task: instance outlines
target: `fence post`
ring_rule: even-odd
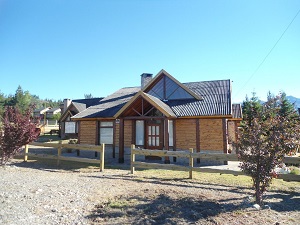
[[[28,151],[29,147],[27,143],[25,146],[24,159],[24,161],[27,162],[28,158]]]
[[[189,148],[190,153],[189,164],[190,169],[189,170],[189,179],[190,179],[194,178],[192,177],[193,167],[193,160],[194,162],[192,155],[191,155],[193,152],[193,148]]]
[[[61,165],[60,164],[60,158],[62,150],[62,140],[60,140],[59,143],[58,151],[57,158],[57,166]]]
[[[103,172],[104,170],[104,156],[105,144],[103,143],[101,144],[100,159],[100,172]]]
[[[135,154],[133,153],[133,149],[135,149],[135,145],[133,143],[131,146],[131,174],[134,174],[135,168],[133,165],[133,164],[135,161]]]

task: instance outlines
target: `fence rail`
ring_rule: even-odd
[[[100,166],[100,172],[104,171],[104,156],[105,144],[99,145],[94,145],[72,144],[64,144],[61,140],[58,144],[54,143],[41,143],[37,142],[29,143],[31,144],[25,146],[24,160],[25,162],[27,161],[29,156],[32,157],[39,158],[56,159],[57,161],[57,165],[60,165],[60,161],[62,160],[67,161],[71,161],[89,163],[99,164]],[[82,158],[70,157],[62,156],[62,149],[64,148],[80,150],[91,151],[99,152],[100,154],[100,160],[96,159]],[[30,153],[29,150],[29,145],[36,146],[49,147],[56,148],[57,150],[57,155],[42,154],[34,153]]]
[[[140,168],[149,169],[163,169],[170,170],[189,171],[189,178],[192,179],[194,171],[201,172],[214,173],[238,175],[246,175],[241,171],[227,170],[223,170],[212,168],[194,167],[193,163],[195,159],[205,159],[225,161],[239,161],[237,155],[233,154],[213,153],[204,153],[200,152],[194,153],[192,148],[189,149],[189,151],[176,151],[160,150],[138,149],[135,148],[135,145],[131,145],[131,173],[134,173],[136,167]],[[164,157],[174,157],[189,158],[189,166],[171,164],[149,163],[145,162],[135,161],[135,155],[155,156]],[[278,174],[278,179],[282,179],[288,181],[300,181],[300,175],[288,174]],[[300,165],[300,157],[284,157],[284,163],[296,164]]]

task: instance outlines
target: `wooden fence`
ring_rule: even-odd
[[[135,148],[135,145],[131,145],[131,173],[133,174],[135,171],[135,167],[147,169],[163,169],[170,170],[189,171],[189,178],[192,179],[194,171],[201,172],[214,173],[238,175],[246,175],[242,171],[224,170],[216,169],[212,168],[194,167],[193,163],[195,158],[198,159],[218,160],[223,161],[239,161],[237,155],[235,154],[211,153],[202,153],[200,152],[194,153],[192,148],[189,149],[189,151],[179,151],[157,150],[139,149]],[[165,157],[178,157],[185,158],[189,159],[189,165],[186,166],[182,165],[169,164],[151,163],[136,161],[135,158],[136,155],[154,156]],[[300,175],[288,174],[278,174],[278,179],[282,179],[288,181],[300,181]],[[284,157],[284,163],[296,164],[300,164],[300,157]]]
[[[27,161],[29,156],[37,158],[41,158],[56,159],[57,161],[57,165],[59,165],[61,160],[70,161],[82,162],[87,163],[92,163],[99,164],[101,173],[104,169],[104,156],[105,144],[99,145],[94,145],[72,144],[63,144],[61,140],[58,144],[54,143],[41,143],[37,142],[29,143],[31,144],[25,146],[24,161]],[[99,152],[100,154],[100,160],[96,159],[83,158],[62,156],[62,149],[64,148],[80,150],[91,151]],[[57,150],[57,155],[44,154],[32,153],[29,152],[29,145],[36,146],[49,147],[56,148]]]

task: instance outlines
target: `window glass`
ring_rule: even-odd
[[[156,137],[156,145],[154,146],[159,146],[159,137]]]
[[[144,121],[140,120],[137,120],[136,123],[136,145],[144,145]]]
[[[100,144],[104,143],[105,144],[113,144],[113,128],[105,128],[101,127],[100,130]]]
[[[105,127],[111,126],[112,127],[113,126],[113,122],[101,122],[100,125],[102,127],[107,126]]]
[[[168,125],[169,140],[169,146],[173,146],[173,122],[174,121],[170,120],[168,122],[169,127]]]
[[[100,135],[99,140],[100,144],[104,143],[105,144],[113,144],[113,121],[101,121],[100,124],[99,137]]]
[[[76,122],[65,122],[65,133],[72,134],[74,134],[76,131]]]
[[[149,135],[148,140],[148,145],[151,146],[152,146],[151,137]]]

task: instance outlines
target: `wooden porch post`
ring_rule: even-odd
[[[176,121],[178,120],[173,120],[173,151],[176,151],[176,137],[177,139],[176,132]],[[173,162],[176,162],[177,160],[177,158],[175,157],[173,157]]]
[[[165,150],[169,150],[169,133],[168,131],[169,127],[168,120],[166,117],[164,120],[164,148]],[[170,160],[168,156],[166,156],[165,159],[165,164],[170,164]]]
[[[116,139],[116,119],[113,123],[113,144],[112,149],[113,147],[112,156],[114,159],[115,157],[115,153]]]
[[[120,119],[119,128],[119,163],[124,163],[124,119],[122,119],[124,118]]]
[[[224,154],[227,154],[228,152],[228,134],[227,136],[228,132],[227,119],[223,118],[222,120],[223,130],[223,150]],[[228,165],[228,161],[224,161],[224,165]]]
[[[196,151],[197,153],[200,152],[200,119],[196,119]],[[197,162],[199,165],[200,161],[200,158],[197,158]]]

